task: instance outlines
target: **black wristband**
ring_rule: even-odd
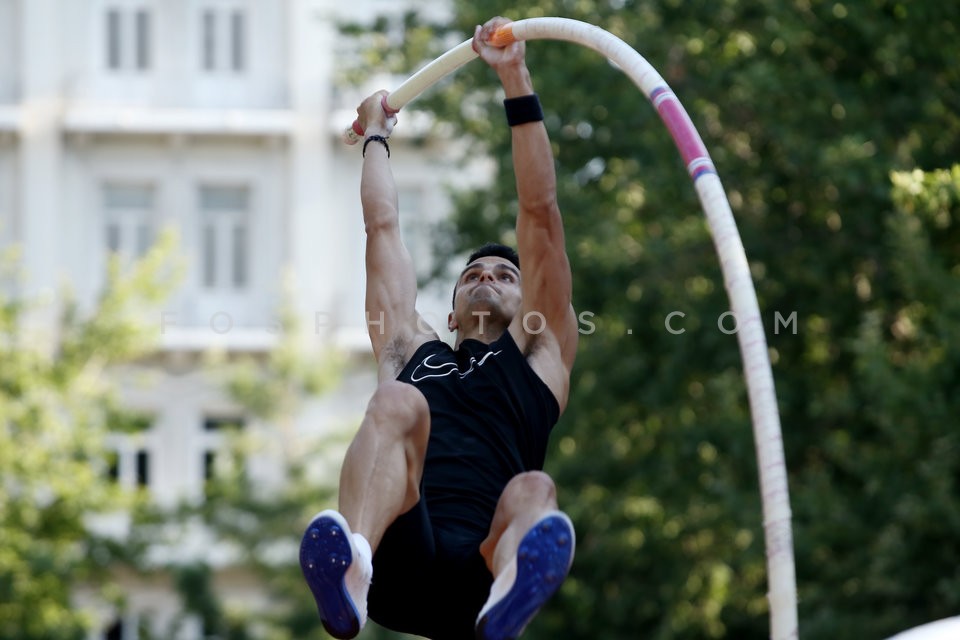
[[[508,125],[511,127],[532,122],[543,121],[543,112],[537,94],[533,93],[528,95],[504,99],[503,101]]]
[[[386,137],[379,135],[371,135],[365,139],[362,149],[362,156],[365,157],[367,146],[371,141],[375,141],[381,143],[385,148],[389,159],[390,155],[390,148],[387,141]]]

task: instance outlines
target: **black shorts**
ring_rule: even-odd
[[[425,501],[421,499],[412,509],[398,518],[387,530],[375,554],[373,580],[368,599],[369,617],[379,624],[393,630],[422,636],[435,640],[473,640],[476,617],[488,597],[493,578],[479,550],[479,546],[485,536],[475,527],[471,530],[461,527],[444,525],[442,521],[431,522]]]

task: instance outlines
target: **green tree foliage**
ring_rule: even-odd
[[[764,316],[781,409],[793,504],[802,638],[879,637],[958,611],[958,463],[955,391],[960,383],[956,173],[937,173],[960,158],[960,69],[956,62],[960,6],[944,3],[731,0],[727,2],[540,0],[519,5],[498,0],[456,1],[456,23],[434,29],[434,48],[424,45],[423,25],[405,18],[415,46],[404,61],[410,71],[470,35],[487,17],[565,16],[598,25],[630,43],[659,71],[684,104],[713,156],[740,227]],[[736,340],[716,326],[729,306],[708,229],[679,156],[654,110],[624,75],[592,51],[566,42],[528,42],[528,60],[554,146],[578,311],[593,313],[583,335],[569,409],[555,432],[548,467],[579,530],[577,562],[558,599],[529,627],[527,638],[766,638],[769,630],[763,538],[754,447]],[[458,192],[456,217],[437,243],[450,255],[491,239],[511,241],[516,206],[507,132],[495,78],[483,63],[472,63],[406,108],[434,110],[441,125],[469,138],[468,155],[488,153],[498,164],[495,182],[483,192]],[[381,43],[395,49],[375,60],[397,70],[401,38]]]
[[[808,489],[800,506],[809,532],[803,542],[820,573],[820,580],[810,580],[805,591],[811,610],[845,609],[842,630],[852,633],[856,626],[885,630],[957,613],[960,603],[960,550],[955,533],[960,525],[960,432],[957,428],[958,400],[960,303],[960,164],[950,170],[898,172],[892,175],[894,210],[882,220],[885,275],[880,296],[864,280],[860,294],[870,299],[848,346],[852,356],[851,395],[855,400],[859,420],[832,428],[801,476]],[[825,636],[827,620],[813,619]],[[836,605],[836,592],[844,597]]]
[[[164,299],[176,284],[180,270],[172,259],[175,238],[168,234],[143,260],[132,265],[113,262],[103,294],[92,312],[84,313],[67,303],[54,344],[32,341],[30,314],[37,306],[13,296],[0,301],[0,541],[0,640],[84,640],[93,622],[74,600],[79,588],[96,588],[100,596],[123,611],[127,602],[117,574],[168,575],[182,598],[182,612],[159,637],[182,635],[187,616],[197,617],[212,635],[230,640],[326,637],[295,559],[301,524],[332,499],[327,480],[318,481],[310,466],[323,456],[316,449],[287,451],[284,483],[267,491],[249,478],[247,458],[265,443],[238,429],[230,437],[201,503],[186,503],[171,510],[156,506],[145,492],[126,493],[109,478],[110,456],[105,440],[107,434],[143,429],[142,418],[123,409],[110,381],[110,367],[154,354],[156,325],[143,319],[156,317]],[[300,351],[303,336],[292,313],[283,312],[277,347],[262,358],[229,358],[213,353],[204,364],[210,377],[232,395],[251,419],[269,420],[278,432],[269,436],[274,443],[289,437],[290,420],[305,399],[329,389],[338,359],[331,354],[318,365]],[[206,558],[179,558],[160,562],[146,551],[172,548],[178,538],[196,534],[201,523],[217,541],[217,549],[235,553],[231,570],[250,571],[277,605],[268,612],[239,609],[216,589],[217,570]],[[131,525],[127,538],[101,537],[91,525],[91,516],[129,512]],[[141,637],[151,638],[152,620],[142,618]]]
[[[37,341],[31,317],[43,303],[0,296],[0,541],[0,639],[72,640],[86,638],[85,614],[71,605],[72,590],[84,581],[102,575],[109,561],[116,557],[109,544],[88,532],[87,516],[134,506],[131,496],[123,496],[107,478],[107,455],[103,439],[108,430],[128,421],[102,374],[107,366],[142,356],[150,347],[149,326],[143,316],[164,298],[178,275],[167,259],[174,241],[168,235],[144,260],[129,269],[113,263],[103,297],[92,314],[81,314],[69,304],[60,324],[58,339]]]

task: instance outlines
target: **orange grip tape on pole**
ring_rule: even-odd
[[[505,47],[517,41],[514,36],[511,24],[507,24],[498,28],[488,40],[489,43],[493,46],[501,48]]]

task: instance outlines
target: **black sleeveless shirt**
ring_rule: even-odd
[[[433,527],[482,539],[487,533],[500,494],[511,478],[521,472],[542,469],[549,435],[559,416],[559,405],[552,392],[532,369],[509,333],[505,331],[497,340],[488,345],[473,339],[464,340],[456,350],[440,340],[429,341],[420,347],[398,376],[398,380],[414,385],[424,394],[430,407],[431,425],[421,489]]]

